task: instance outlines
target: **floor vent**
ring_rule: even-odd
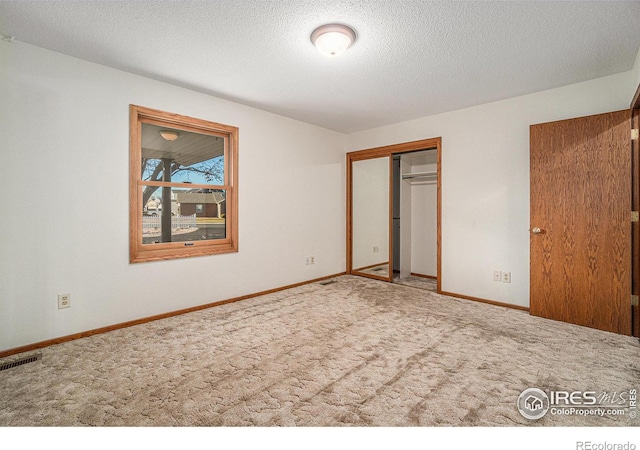
[[[28,356],[16,360],[0,363],[0,371],[7,370],[18,366],[36,361],[42,358],[42,354],[40,353]]]
[[[329,281],[325,281],[318,283],[321,285],[325,286],[331,284],[337,283],[337,281],[335,280],[327,280]]]

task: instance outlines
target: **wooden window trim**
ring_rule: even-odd
[[[129,185],[130,263],[152,261],[237,252],[239,248],[238,243],[238,147],[239,129],[235,127],[130,104],[130,181]],[[141,158],[142,154],[141,143],[142,123],[164,126],[174,129],[208,134],[225,137],[227,144],[225,151],[224,167],[225,179],[223,185],[188,185],[192,187],[202,187],[225,190],[227,206],[225,217],[226,229],[226,239],[180,242],[170,242],[151,244],[142,244],[142,186],[148,185],[159,186],[175,186],[181,183],[143,181],[141,177]]]

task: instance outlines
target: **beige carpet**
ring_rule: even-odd
[[[401,284],[407,286],[411,286],[416,288],[428,290],[436,292],[437,290],[437,280],[435,279],[428,278],[411,275],[401,279],[399,275],[395,275],[393,281],[394,283]]]
[[[592,417],[547,415],[536,422],[524,418],[516,408],[516,400],[523,389],[620,391],[640,388],[640,346],[636,339],[537,318],[520,311],[441,296],[428,291],[358,277],[342,276],[326,286],[316,283],[264,296],[45,348],[41,360],[0,372],[0,426],[85,426],[293,426],[619,426],[640,425],[640,419],[628,417]]]

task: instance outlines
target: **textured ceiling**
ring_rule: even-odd
[[[31,44],[242,103],[327,128],[347,133],[557,87],[632,69],[640,45],[637,22],[640,17],[640,1],[477,2],[284,0],[150,1],[0,1],[0,33]],[[308,37],[318,25],[338,21],[352,26],[358,34],[356,43],[340,58],[327,58],[315,50]]]

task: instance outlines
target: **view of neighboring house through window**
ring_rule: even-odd
[[[215,123],[135,106],[131,106],[131,176],[132,204],[130,210],[131,233],[130,258],[132,262],[230,252],[237,251],[237,128]]]

